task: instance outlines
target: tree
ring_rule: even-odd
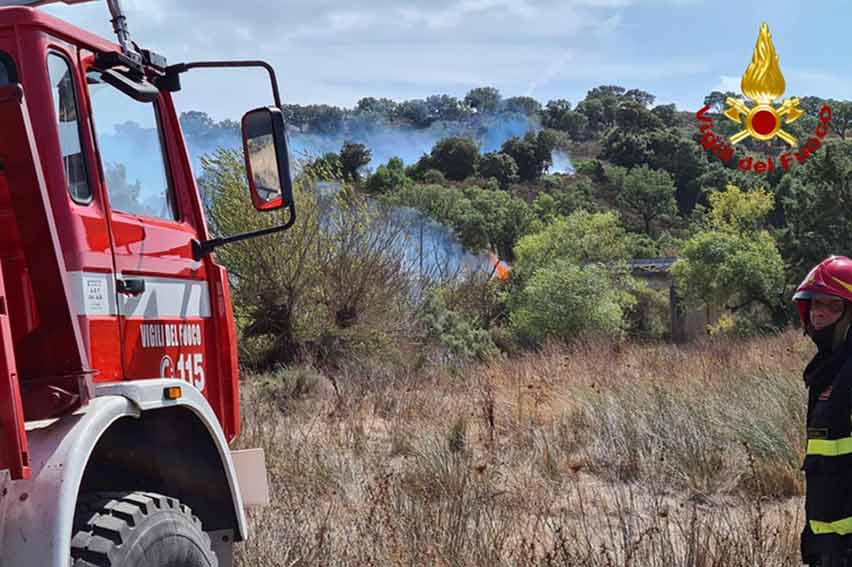
[[[380,165],[372,175],[367,180],[365,184],[366,191],[375,194],[383,194],[397,191],[411,183],[406,175],[404,164],[400,158],[396,157],[390,159],[387,165]]]
[[[369,149],[363,144],[349,142],[345,142],[342,147],[339,155],[339,159],[343,175],[346,179],[354,181],[360,181],[360,168],[369,165],[372,155]]]
[[[852,101],[835,101],[831,100],[829,104],[832,112],[831,129],[838,133],[842,139],[845,139],[846,133],[852,126]],[[813,116],[819,116],[817,111]],[[812,136],[813,130],[810,131]]]
[[[622,335],[626,326],[625,316],[635,303],[631,295],[623,293],[611,283],[612,275],[606,267],[598,265],[578,265],[563,258],[535,272],[523,288],[511,297],[509,312],[510,327],[521,341],[530,344],[539,344],[548,338],[567,340],[589,331],[617,337]]]
[[[564,216],[568,216],[578,210],[584,210],[590,212],[597,212],[599,206],[595,198],[595,188],[592,182],[586,177],[582,177],[564,185],[553,191],[553,196],[555,208],[557,213]]]
[[[540,103],[532,97],[524,96],[506,98],[503,104],[504,111],[522,114],[528,116],[533,116],[540,112],[542,107]]]
[[[430,109],[426,101],[419,99],[405,101],[396,106],[395,117],[408,123],[417,128],[424,128],[429,126],[433,120]]]
[[[510,325],[520,340],[536,344],[549,337],[568,340],[587,330],[620,336],[626,326],[626,315],[636,303],[631,290],[637,286],[621,261],[626,258],[629,242],[614,212],[595,214],[580,210],[565,218],[559,218],[539,231],[521,238],[515,248],[516,258],[513,269],[513,291],[508,302]]]
[[[454,97],[446,95],[432,95],[427,98],[425,102],[430,114],[431,118],[436,121],[458,121],[462,120],[468,116],[470,111],[461,101]]]
[[[655,96],[645,91],[638,89],[631,89],[624,93],[624,98],[630,101],[637,103],[646,108],[652,106],[655,100]]]
[[[387,98],[382,98],[366,97],[358,100],[356,104],[356,110],[362,112],[373,112],[385,115],[388,119],[393,116],[398,106],[396,102]]]
[[[605,85],[594,88],[588,92],[585,99],[578,104],[576,110],[588,118],[589,129],[595,133],[600,133],[615,124],[615,117],[618,106],[626,100],[632,100],[625,97],[625,88],[612,85]]]
[[[500,152],[490,152],[482,156],[479,165],[479,173],[482,178],[495,178],[503,189],[507,188],[509,184],[519,181],[517,162],[510,155]]]
[[[345,179],[342,162],[339,155],[330,151],[305,166],[305,173],[312,178],[321,181],[341,181]]]
[[[342,130],[344,119],[344,114],[343,110],[335,106],[323,105],[310,105],[304,108],[305,114],[305,124],[312,132],[316,132],[322,134],[335,134]]]
[[[828,256],[834,254],[848,254],[852,235],[852,223],[849,218],[852,207],[852,141],[840,141],[827,144],[804,164],[795,167],[783,177],[776,190],[783,204],[785,226],[779,231],[785,258],[791,267],[788,281],[795,284],[802,280],[809,269]]]
[[[480,113],[493,113],[500,109],[501,97],[499,90],[493,87],[479,87],[473,89],[468,92],[464,99],[465,104]]]
[[[619,128],[609,131],[602,141],[600,157],[614,164],[629,168],[644,164],[654,169],[666,170],[673,175],[676,187],[676,198],[681,214],[688,215],[701,197],[699,180],[708,165],[707,159],[702,155],[700,146],[690,139],[684,137],[673,129],[655,130],[646,133],[634,132]]]
[[[676,126],[678,121],[678,117],[676,108],[674,104],[669,104],[667,105],[658,105],[651,110],[651,113],[659,119],[663,124],[665,126],[669,127]]]
[[[700,231],[686,241],[682,248],[680,257],[671,269],[678,293],[690,303],[700,305],[724,306],[734,313],[740,330],[761,329],[762,320],[775,327],[786,324],[787,314],[784,296],[784,262],[772,237],[761,225],[773,202],[773,196],[762,189],[746,193],[731,185],[726,192],[716,193],[710,197],[711,210],[708,228]]]
[[[709,218],[711,226],[715,229],[740,234],[750,234],[760,231],[764,226],[767,216],[773,209],[775,200],[772,194],[763,189],[759,189],[749,192],[744,192],[737,186],[729,185],[726,190],[710,194],[709,199],[711,208]]]
[[[542,123],[544,127],[566,132],[571,139],[576,140],[583,140],[587,138],[587,134],[586,130],[589,122],[587,117],[583,114],[572,110],[570,102],[564,99],[550,100],[543,111],[541,111]]]
[[[631,169],[626,176],[618,196],[618,203],[628,214],[638,217],[641,221],[643,230],[647,235],[652,235],[652,223],[672,217],[678,212],[674,196],[675,188],[672,177],[668,172],[650,169],[646,164]]]
[[[515,248],[516,261],[513,270],[513,275],[522,280],[530,276],[539,268],[547,265],[560,258],[564,258],[576,263],[611,263],[627,259],[628,244],[626,234],[617,214],[613,212],[599,213],[592,213],[579,209],[567,217],[559,218],[536,233],[522,237]]]
[[[487,190],[474,186],[460,188],[435,185],[408,186],[386,197],[386,203],[413,207],[435,220],[452,228],[465,248],[476,253],[491,249],[497,251],[501,258],[511,261],[513,257],[513,248],[520,237],[539,227],[531,207],[523,200],[512,197],[508,192]]]
[[[478,147],[474,141],[468,138],[456,137],[450,137],[439,141],[432,149],[430,162],[434,168],[442,172],[448,180],[461,181],[475,174],[480,156]]]
[[[616,125],[624,131],[638,133],[662,129],[666,125],[651,111],[647,110],[644,106],[637,102],[633,101],[628,101],[621,104],[618,108],[616,114]]]
[[[738,94],[730,91],[724,92],[714,91],[705,97],[704,101],[704,105],[710,105],[710,112],[714,113],[721,114],[727,106],[726,101],[727,97],[736,98],[741,98]]]
[[[550,131],[544,130],[536,134],[529,132],[522,138],[513,137],[505,141],[501,148],[501,152],[512,157],[517,164],[519,177],[522,181],[533,182],[539,179],[546,168],[550,166],[552,158],[552,153],[558,143],[558,136]]]
[[[315,198],[300,178],[294,184],[294,195],[301,220],[280,238],[261,241],[257,238],[217,249],[217,261],[228,267],[233,276],[232,291],[240,335],[251,340],[238,342],[242,354],[241,359],[265,364],[292,362],[300,353],[302,338],[300,331],[306,322],[317,316],[315,291],[320,277],[319,265],[314,256],[320,229]],[[204,193],[211,196],[207,214],[213,234],[218,237],[272,227],[281,222],[273,216],[254,214],[247,190],[242,152],[220,149],[214,155],[201,158],[205,174],[201,179]],[[269,345],[262,355],[245,351],[260,337],[267,337]]]

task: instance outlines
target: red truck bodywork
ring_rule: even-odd
[[[190,163],[170,94],[161,92],[155,104],[178,215],[175,222],[111,209],[95,131],[86,77],[96,53],[120,51],[119,46],[32,8],[0,8],[0,51],[12,60],[19,85],[0,86],[0,287],[0,438],[0,470],[10,468],[14,478],[27,477],[25,419],[45,419],[68,413],[86,402],[87,383],[166,377],[182,378],[202,391],[215,412],[229,441],[239,433],[238,383],[236,345],[227,274],[211,255],[195,261],[191,243],[206,240],[208,233]],[[47,53],[56,53],[72,63],[74,88],[77,94],[81,146],[92,194],[91,202],[82,204],[71,199],[63,167],[59,132],[47,73],[29,71],[45,68]],[[120,280],[144,280],[145,291],[137,296],[119,292]]]

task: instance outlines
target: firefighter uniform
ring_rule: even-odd
[[[852,262],[849,258],[832,256],[821,263],[810,272],[794,296],[806,332],[817,345],[817,353],[805,369],[804,380],[808,389],[807,428],[807,448],[803,465],[806,487],[806,523],[802,532],[801,549],[804,564],[826,567],[852,567],[852,561],[847,560],[847,554],[852,548],[852,334],[848,331],[852,325]],[[834,310],[829,316],[824,305],[831,305]]]
[[[803,466],[806,483],[806,514],[807,522],[803,539],[803,553],[808,557],[829,553],[840,553],[852,547],[852,469],[852,426],[849,419],[852,414],[852,357],[844,356],[845,360],[828,386],[809,387],[809,396],[807,422],[807,450]],[[833,353],[837,358],[849,352],[847,340],[841,351]]]

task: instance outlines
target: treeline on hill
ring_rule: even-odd
[[[805,163],[764,175],[742,172],[702,150],[694,110],[680,112],[672,105],[654,105],[653,94],[612,85],[594,88],[575,106],[563,99],[541,104],[527,97],[502,98],[495,88],[474,89],[462,100],[443,95],[403,103],[365,97],[351,110],[325,106],[287,107],[290,124],[310,131],[345,132],[352,123],[368,120],[391,127],[424,128],[439,120],[471,122],[508,113],[526,113],[538,127],[525,135],[507,139],[497,151],[483,153],[471,137],[442,138],[414,164],[394,158],[370,171],[371,148],[350,140],[339,150],[304,163],[296,183],[301,219],[283,240],[240,244],[218,254],[234,273],[240,327],[250,346],[243,357],[264,365],[308,355],[321,363],[338,364],[377,352],[407,353],[457,363],[576,337],[588,331],[614,337],[664,338],[667,332],[668,294],[652,290],[630,274],[627,259],[677,255],[673,273],[679,294],[693,306],[722,306],[727,313],[711,331],[744,334],[780,329],[795,320],[789,297],[809,267],[830,254],[848,254],[852,236],[852,187],[852,144],[844,139],[852,119],[852,103],[802,97],[806,116],[786,128],[801,140],[811,137],[822,104],[832,107],[831,132],[818,152]],[[399,253],[402,236],[385,217],[398,207],[411,207],[452,228],[465,247],[473,253],[495,252],[513,265],[510,280],[503,282],[482,274],[424,280],[413,277]],[[205,160],[204,190],[210,195],[213,229],[224,234],[245,230],[254,220],[237,197],[245,192],[239,157],[223,150]],[[707,96],[715,132],[727,136],[737,127],[719,115],[727,92]],[[737,156],[779,154],[787,149],[780,140],[768,146],[747,141],[737,145]],[[559,151],[572,155],[575,175],[547,173]],[[316,180],[334,180],[344,187],[330,202],[314,190]]]

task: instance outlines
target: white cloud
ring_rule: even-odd
[[[468,16],[498,11],[504,14],[528,19],[535,15],[536,11],[527,0],[463,0],[459,3],[437,10],[432,7],[419,8],[413,7],[403,8],[399,10],[400,15],[407,21],[411,23],[424,23],[432,29],[442,29],[456,27]]]
[[[717,85],[713,87],[713,91],[727,92],[729,91],[739,93],[741,88],[741,77],[738,76],[722,75]]]
[[[838,99],[852,99],[852,79],[834,74],[826,71],[806,71],[798,69],[790,69],[785,71],[786,89],[785,96],[800,96],[804,95]]]
[[[369,27],[369,25],[375,21],[375,16],[371,14],[344,11],[342,12],[333,12],[328,14],[327,17],[330,32],[337,33],[363,29]]]

